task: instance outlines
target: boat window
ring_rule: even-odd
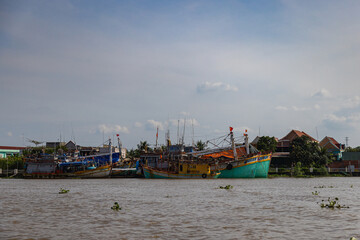
[[[183,169],[183,165],[180,165],[180,170],[182,173]]]

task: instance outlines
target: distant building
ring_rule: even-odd
[[[12,156],[21,154],[22,152],[25,148],[25,147],[6,146],[0,146],[0,158],[7,158],[8,156]]]
[[[46,148],[55,148],[53,149],[60,147],[65,146],[65,142],[46,142]]]
[[[273,157],[271,163],[273,166],[290,167],[291,161],[290,157],[290,153],[291,145],[293,140],[300,137],[305,136],[309,137],[310,140],[314,142],[318,142],[318,141],[305,132],[297,130],[291,130],[288,134],[279,140],[277,146],[276,151],[277,152],[273,153]]]
[[[65,144],[66,149],[69,151],[75,151],[78,147],[74,142],[70,140],[69,142]]]
[[[277,148],[276,152],[290,152],[290,150],[291,144],[293,140],[299,137],[305,136],[309,137],[311,141],[315,142],[319,142],[317,140],[312,137],[308,134],[302,131],[295,130],[291,130],[286,136],[282,138],[278,141]]]
[[[323,148],[324,148],[335,157],[336,157],[336,160],[340,160],[342,157],[342,153],[344,152],[345,148],[345,144],[341,144],[337,142],[334,138],[326,136],[320,141],[319,145]]]

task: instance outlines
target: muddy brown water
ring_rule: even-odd
[[[56,180],[0,179],[0,239],[348,239],[352,237],[360,238],[360,177],[334,177],[332,178],[311,178],[307,179],[285,178],[262,179],[169,180],[135,179],[70,179]],[[331,210],[319,207],[322,199],[327,201],[328,197],[338,197],[341,205],[349,206],[349,208]],[[122,209],[116,212],[110,208],[117,201]],[[58,194],[60,188],[70,189],[68,194]],[[218,187],[232,185],[233,189],[227,190]],[[320,195],[312,195],[317,190]]]

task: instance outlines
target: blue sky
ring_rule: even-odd
[[[0,1],[0,86],[0,145],[29,146],[27,138],[42,141],[56,141],[61,137],[66,140],[74,139],[79,145],[99,146],[105,138],[120,134],[124,146],[131,148],[141,141],[155,142],[156,127],[160,127],[159,140],[163,144],[166,129],[170,130],[171,140],[176,142],[178,119],[181,126],[186,118],[185,141],[190,144],[194,125],[194,140],[205,140],[226,134],[229,126],[233,126],[238,137],[247,128],[251,139],[260,134],[282,138],[292,129],[304,131],[320,140],[325,136],[331,136],[343,143],[349,136],[349,145],[354,147],[360,145],[360,65],[360,2],[356,1],[112,1],[4,1]]]

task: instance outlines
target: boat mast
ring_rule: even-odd
[[[234,155],[234,159],[237,160],[238,160],[236,149],[234,138],[232,130],[234,129],[231,127],[230,128],[230,137],[233,151]]]
[[[118,145],[119,149],[119,158],[122,159],[122,143],[119,137],[119,134],[117,134]]]
[[[186,145],[184,143],[185,129],[186,121],[186,117],[184,120],[184,126],[182,138],[181,143],[182,145]]]
[[[159,128],[157,125],[156,139],[156,144],[155,149],[157,149],[158,145],[158,134]]]
[[[248,137],[247,130],[246,128],[244,135],[245,139],[245,143],[246,153],[249,154],[250,153],[249,148],[249,142]]]
[[[111,138],[109,138],[109,155],[110,153],[109,158],[110,166],[112,166],[112,147]]]

